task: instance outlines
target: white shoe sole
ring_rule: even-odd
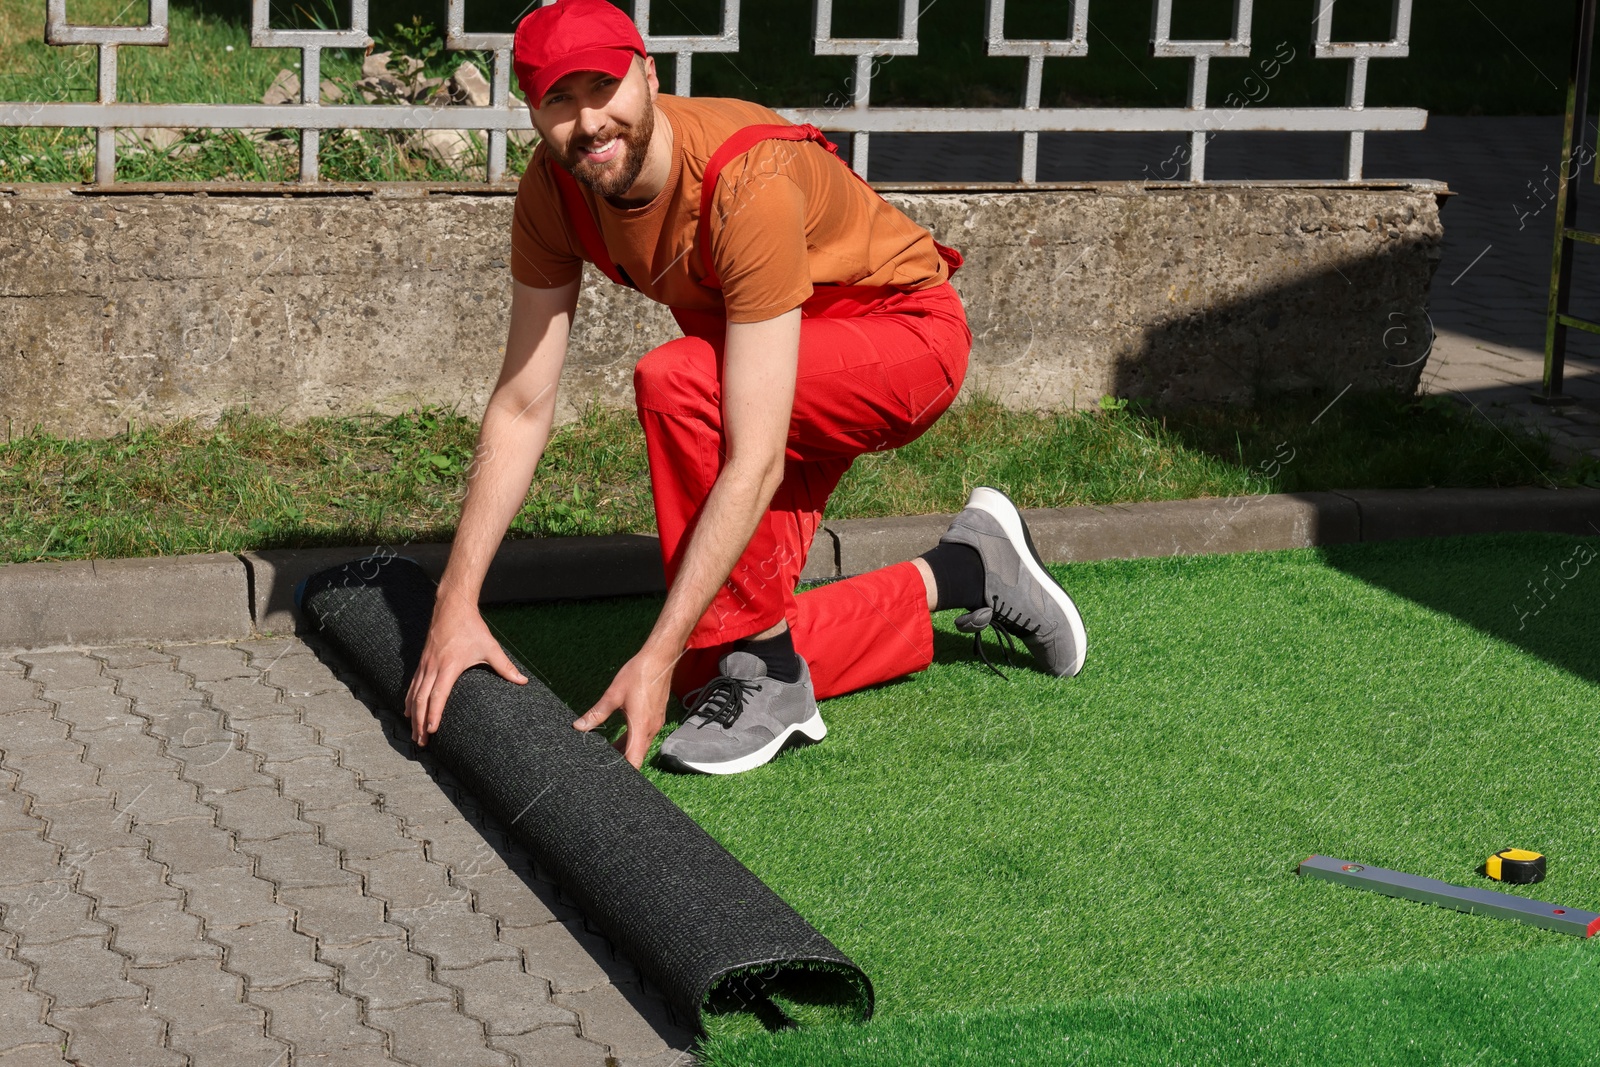
[[[1029,572],[1046,590],[1066,616],[1078,655],[1061,676],[1070,677],[1080,672],[1086,657],[1086,633],[1080,614],[1071,598],[1046,571],[1027,534],[1020,513],[1005,494],[993,488],[980,486],[973,490],[966,507],[980,510],[990,515],[998,522]]]
[[[715,763],[685,760],[680,757],[671,757],[677,764],[695,771],[708,774],[732,774],[744,772],[771,761],[794,733],[798,732],[813,742],[821,741],[828,731],[818,710],[805,722],[789,726],[779,735],[755,752],[727,761]]]

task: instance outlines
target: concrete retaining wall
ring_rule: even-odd
[[[374,185],[361,192],[105,193],[37,184],[0,188],[0,414],[12,430],[104,436],[133,423],[213,416],[242,404],[291,418],[440,404],[480,412],[503,351],[509,304],[509,230],[513,200],[505,188],[476,194]],[[968,258],[956,282],[968,306],[976,344],[967,383],[1019,408],[1088,406],[1107,393],[1181,403],[1248,401],[1275,390],[1372,386],[1411,390],[1424,368],[1393,366],[1405,338],[1426,337],[1424,311],[1441,235],[1436,182],[1321,186],[1266,184],[1195,187],[1105,183],[1027,191],[888,193],[890,199]],[[642,352],[676,333],[667,311],[590,273],[563,383],[561,418],[570,418],[589,402],[631,406],[631,367]]]

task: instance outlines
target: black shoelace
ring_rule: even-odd
[[[730,728],[742,712],[746,695],[761,690],[760,682],[724,676],[720,676],[685,695],[684,703],[691,716],[698,716]]]
[[[1000,638],[1000,644],[1008,666],[1015,666],[1012,656],[1016,636],[1037,634],[1042,625],[1042,620],[1038,621],[1001,602],[997,596],[992,598],[990,606],[978,608],[957,617],[955,624],[959,631],[973,634],[975,654],[989,670],[1004,678],[1008,678],[986,655],[982,638],[983,632],[992,627]]]

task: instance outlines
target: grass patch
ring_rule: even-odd
[[[1519,1063],[1588,1064],[1600,1057],[1600,1040],[1586,1023],[1600,990],[1600,959],[1589,945],[1571,944],[1443,963],[1422,963],[1322,978],[1250,983],[1199,990],[1096,999],[1080,1004],[902,1017],[808,1035],[803,1063],[842,1067],[897,1067],[902,1064],[983,1065],[998,1063],[1053,1065],[1114,1064],[1230,1067],[1237,1064],[1329,1065]],[[792,1035],[713,1041],[703,1059],[714,1067],[783,1067],[797,1062]]]
[[[124,46],[118,50],[118,100],[127,102],[258,104],[282,68],[300,74],[301,50],[250,47],[248,10],[180,2],[169,8],[170,45],[165,48]],[[235,130],[190,130],[184,141],[159,151],[118,150],[118,181],[294,181],[299,177],[298,134],[285,130],[263,142]],[[0,6],[0,99],[48,102],[84,102],[97,100],[97,49],[92,46],[49,46],[43,41],[41,8],[29,2]],[[412,148],[395,132],[330,130],[319,141],[319,169],[323,181],[482,181],[487,149],[481,134],[476,134],[477,153],[459,168],[450,168]],[[94,180],[93,131],[83,128],[0,128],[0,182],[86,182]],[[442,8],[417,8],[431,23],[424,42],[414,44],[396,25],[397,15],[378,4],[368,22],[378,50],[393,50],[425,59],[424,75],[446,78],[463,62],[473,62],[486,77],[491,74],[491,52],[442,51]],[[348,5],[325,0],[273,1],[273,28],[338,27],[348,22]],[[122,0],[73,0],[68,13],[75,24],[141,25],[146,19],[145,4]],[[339,83],[346,103],[366,103],[352,88],[361,75],[362,49],[329,49],[322,52],[321,78]],[[534,146],[509,141],[507,147],[508,175],[521,175]]]
[[[1007,682],[984,672],[945,615],[936,620],[936,664],[917,677],[828,701],[829,739],[752,773],[724,778],[648,773],[664,791],[868,971],[878,990],[879,1019],[866,1026],[781,1032],[715,1031],[705,1053],[713,1064],[1032,1062],[1469,1062],[1484,1046],[1541,1047],[1564,1025],[1592,1057],[1595,1040],[1574,1033],[1598,989],[1591,947],[1554,933],[1295,878],[1295,863],[1313,851],[1474,885],[1483,857],[1512,844],[1551,856],[1547,882],[1509,891],[1597,910],[1600,838],[1589,809],[1600,778],[1600,656],[1593,540],[1555,535],[1507,535],[1243,555],[1115,561],[1054,568],[1083,610],[1091,645],[1085,673],[1067,682],[1017,669]],[[496,611],[491,617],[511,647],[577,709],[589,706],[651,626],[657,599]],[[1529,615],[1528,585],[1557,570],[1574,574]]]
[[[191,420],[94,441],[33,434],[0,445],[0,561],[126,557],[269,548],[449,540],[454,532],[477,429],[473,419],[432,409],[391,417],[312,419],[300,424],[235,410],[209,428]],[[1338,488],[1507,485],[1594,478],[1588,467],[1555,474],[1546,444],[1517,430],[1501,429],[1447,401],[1350,394],[1319,419],[1322,397],[1276,402],[1268,412],[1207,409],[1161,415],[1130,406],[1112,410],[1041,414],[1009,411],[983,398],[954,406],[926,435],[901,450],[863,456],[845,477],[829,507],[830,518],[954,512],[978,483],[999,486],[1026,508]],[[556,432],[511,537],[654,531],[642,434],[631,412],[596,408]]]

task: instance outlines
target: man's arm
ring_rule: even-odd
[[[663,608],[641,650],[622,669],[601,699],[573,725],[580,730],[594,729],[621,707],[627,720],[627,732],[618,742],[630,764],[640,767],[652,741],[664,723],[672,673],[691,632],[746,547],[783,478],[786,443],[796,385],[801,316],[798,308],[759,323],[729,323],[724,364],[723,410],[727,459],[709,494]]]
[[[475,664],[486,663],[504,678],[520,683],[526,681],[505,655],[478,612],[478,600],[486,572],[510,523],[520,509],[552,430],[559,377],[564,361],[581,279],[556,289],[539,289],[514,281],[507,345],[501,372],[487,405],[468,479],[461,519],[441,582],[428,638],[405,702],[415,741],[421,746],[438,727],[450,692],[461,673]]]

